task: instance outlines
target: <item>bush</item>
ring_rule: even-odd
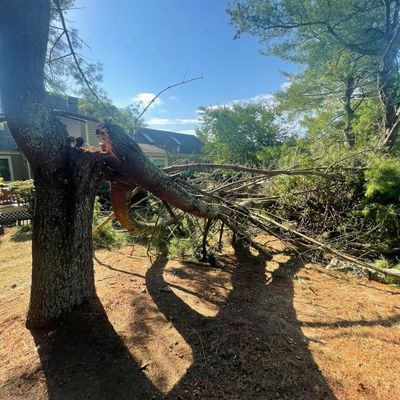
[[[34,207],[35,195],[35,189],[34,185],[33,180],[26,180],[24,181],[15,181],[8,184],[9,188],[10,194],[14,200],[20,203],[24,203],[29,206],[32,211]]]
[[[195,243],[192,238],[188,237],[189,238],[181,237],[179,238],[175,237],[169,241],[167,248],[168,250],[168,254],[171,259],[175,257],[183,259],[193,259],[195,254],[197,247],[196,241]]]
[[[390,158],[379,158],[372,161],[368,169],[365,174],[366,180],[366,189],[365,196],[369,203],[377,203],[382,205],[391,204],[399,204],[400,198],[400,162],[398,159]]]
[[[371,222],[375,225],[374,234],[374,241],[378,243],[383,249],[388,249],[400,246],[400,160],[393,158],[377,158],[371,162],[370,167],[365,174],[366,179],[365,188],[365,198],[362,203],[363,207],[361,213],[366,220]]]

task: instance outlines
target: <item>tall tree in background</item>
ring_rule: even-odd
[[[277,112],[271,107],[264,104],[238,103],[238,104],[213,107],[204,107],[200,108],[200,127],[197,131],[197,135],[205,144],[204,151],[215,161],[221,162],[258,165],[259,161],[257,157],[257,152],[265,147],[277,146],[282,140],[284,135],[282,130],[277,123]]]
[[[400,126],[400,120],[398,103],[399,87],[397,59],[400,47],[400,0],[319,0],[311,2],[288,0],[232,0],[227,8],[239,32],[248,32],[261,38],[271,53],[292,61],[303,62],[308,59],[310,48],[321,45],[321,51],[328,50],[327,54],[333,54],[338,50],[346,50],[358,56],[369,57],[376,68],[377,93],[383,110],[383,125],[380,135],[381,147],[392,148],[396,142]],[[336,49],[334,53],[329,50]]]
[[[356,56],[345,50],[336,53],[336,60],[332,57],[328,57],[326,53],[316,52],[310,55],[307,67],[302,72],[294,74],[287,74],[291,86],[276,94],[280,109],[284,110],[289,116],[295,119],[303,117],[303,125],[330,115],[326,123],[325,130],[331,129],[333,134],[332,140],[343,142],[351,148],[357,144],[362,144],[366,137],[356,137],[355,127],[356,121],[359,117],[364,104],[376,93],[375,82],[375,66],[365,57]]]

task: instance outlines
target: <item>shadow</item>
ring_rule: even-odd
[[[259,256],[254,256],[245,248],[236,247],[234,255],[228,255],[220,258],[221,269],[230,276],[229,284],[233,286],[225,301],[220,302],[218,314],[213,317],[207,317],[197,312],[171,290],[167,291],[161,290],[170,286],[164,278],[164,271],[168,260],[165,251],[158,256],[146,274],[147,290],[153,301],[156,318],[167,318],[191,349],[192,362],[182,377],[168,393],[163,395],[147,377],[109,321],[101,302],[97,299],[75,311],[66,319],[52,330],[32,332],[40,357],[47,384],[48,398],[52,400],[111,399],[147,400],[160,399],[185,400],[189,399],[276,400],[336,399],[309,351],[293,306],[293,279],[301,264],[296,258],[290,259],[271,274],[266,274],[266,258]],[[194,292],[205,288],[206,282],[201,277],[207,267],[187,263],[179,278],[193,279]],[[134,339],[145,353],[147,337],[157,340],[157,335],[145,319],[140,319],[131,327],[142,336],[136,335]],[[135,297],[136,309],[139,315],[143,315],[150,306],[145,298]],[[215,278],[214,286],[225,287],[227,283],[226,275]],[[169,343],[159,343],[161,352]]]
[[[327,327],[330,329],[340,328],[355,327],[370,327],[377,326],[388,327],[392,327],[400,323],[400,315],[395,316],[391,316],[386,318],[373,320],[354,320],[356,321],[348,320],[340,320],[333,322],[322,323],[320,322],[302,322],[302,326],[314,328],[322,328]]]
[[[147,289],[158,308],[172,323],[192,349],[193,361],[186,373],[164,398],[171,399],[256,399],[260,400],[277,399],[336,399],[307,347],[308,342],[303,334],[293,306],[293,278],[301,264],[300,260],[294,259],[280,265],[267,282],[265,257],[251,255],[248,249],[236,247],[234,255],[221,258],[221,267],[230,274],[233,288],[221,306],[216,317],[206,317],[195,311],[173,292],[163,294],[158,288],[168,286],[162,274],[167,263],[165,253],[158,257],[146,274]],[[187,263],[184,274],[186,279],[193,275],[194,281],[201,272],[201,268]]]
[[[130,400],[159,399],[160,397],[157,391],[144,375],[139,366],[132,357],[109,321],[100,301],[96,298],[90,303],[73,312],[69,317],[49,332],[38,331],[32,332],[39,353],[47,384],[48,398],[54,400],[106,399],[111,400],[129,399]]]
[[[20,225],[22,226],[18,226],[12,234],[11,236],[11,240],[18,243],[21,242],[31,241],[32,239],[32,230],[31,225]]]
[[[112,271],[128,275],[140,278],[145,278],[142,275],[124,270],[116,268],[111,265],[100,260],[97,256],[93,255],[93,258],[99,265],[104,267]]]

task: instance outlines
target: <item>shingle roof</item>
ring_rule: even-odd
[[[204,145],[202,141],[193,135],[183,134],[174,132],[158,130],[146,128],[140,128],[136,133],[136,140],[138,143],[142,143],[154,145],[173,153],[192,154],[200,154],[201,150]]]
[[[17,150],[18,147],[8,128],[7,127],[4,131],[0,131],[0,151],[13,151]]]
[[[152,153],[161,155],[166,156],[166,154],[165,150],[164,150],[159,147],[152,145],[144,143],[138,143],[143,152],[148,153]]]
[[[67,96],[63,96],[55,94],[52,94],[48,93],[48,96],[49,102],[52,108],[57,110],[60,111],[64,111],[74,113],[79,113],[78,107],[78,103],[79,99],[75,97]]]

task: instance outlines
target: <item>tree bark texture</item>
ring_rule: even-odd
[[[36,0],[28,1],[17,0],[4,3],[0,17],[1,44],[0,49],[0,84],[3,109],[12,134],[20,148],[28,159],[33,171],[36,190],[35,210],[33,218],[32,261],[32,283],[30,304],[26,325],[31,328],[41,327],[70,310],[75,306],[83,303],[95,294],[93,271],[91,234],[93,209],[96,185],[101,172],[102,162],[92,154],[70,148],[67,139],[68,135],[66,129],[54,115],[47,101],[44,86],[44,66],[50,18],[50,0]]]
[[[36,199],[33,223],[32,254],[32,278],[31,295],[27,322],[27,326],[31,328],[44,326],[69,311],[73,308],[86,302],[95,295],[94,274],[93,269],[92,228],[93,206],[97,184],[98,166],[93,164],[84,154],[77,154],[77,158],[71,156],[71,162],[68,179],[62,180],[50,173],[35,179]]]

